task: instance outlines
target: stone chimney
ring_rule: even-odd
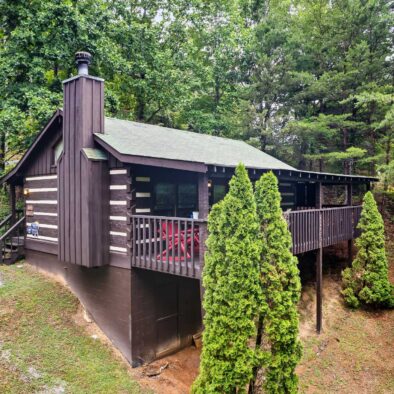
[[[78,70],[78,75],[64,81],[63,132],[64,152],[59,160],[58,169],[58,184],[59,202],[58,207],[59,229],[59,260],[89,267],[102,266],[108,262],[109,224],[108,214],[109,194],[107,161],[96,161],[85,153],[97,148],[94,141],[94,133],[104,133],[104,80],[89,75],[88,68],[92,58],[88,52],[78,52],[75,57]]]

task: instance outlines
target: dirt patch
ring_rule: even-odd
[[[344,306],[340,294],[340,273],[347,260],[346,244],[326,250],[324,258],[323,293],[323,332],[318,336],[315,331],[315,285],[312,274],[304,283],[299,307],[300,315],[300,335],[304,349],[303,359],[297,368],[297,373],[300,379],[300,392],[309,394],[320,393],[343,393],[356,394],[394,393],[394,328],[394,311],[352,311]],[[191,347],[143,367],[132,369],[119,352],[112,346],[113,353],[127,364],[131,376],[143,387],[161,394],[189,394],[190,388],[198,373],[200,350]],[[87,335],[108,345],[109,341],[80,304],[77,312],[73,317],[74,323],[84,328]],[[394,223],[386,223],[387,233],[387,249],[390,262],[390,279],[394,281]],[[44,274],[65,285],[62,277]],[[308,271],[314,273],[313,260],[307,266]],[[147,371],[160,371],[156,376],[148,376]],[[6,363],[9,375],[16,372],[9,369],[10,364]],[[4,318],[8,310],[3,308],[2,313]]]
[[[347,254],[346,243],[333,248],[325,250],[324,261],[323,292],[323,331],[319,336],[315,330],[315,285],[312,274],[304,283],[299,307],[300,315],[300,336],[304,349],[303,359],[296,369],[300,380],[300,392],[309,394],[326,393],[361,394],[394,393],[394,328],[394,311],[352,311],[345,307],[340,294],[341,286],[341,271],[347,263]],[[168,363],[168,367],[158,376],[150,377],[144,376],[144,367],[135,369],[134,373],[138,381],[155,392],[165,394],[188,393],[191,385],[198,373],[200,351],[194,348],[188,348],[172,356],[157,361],[151,365],[155,370]],[[394,236],[387,236],[387,249],[390,262],[390,278],[394,283]],[[386,226],[387,234],[394,234],[394,225],[390,223]],[[313,265],[306,268],[314,270]]]
[[[134,369],[133,373],[140,384],[153,390],[154,392],[162,394],[186,394],[190,392],[190,387],[197,376],[201,351],[191,346],[175,354],[156,361],[148,365]],[[168,363],[168,367],[164,369],[159,375],[150,377],[146,376],[146,370],[158,370]]]

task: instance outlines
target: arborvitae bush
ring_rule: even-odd
[[[361,230],[361,234],[355,242],[358,249],[356,257],[352,263],[352,267],[345,269],[342,274],[343,284],[343,288],[342,293],[346,303],[350,307],[357,308],[361,305],[394,307],[393,285],[390,284],[388,277],[388,263],[385,248],[384,225],[383,219],[378,210],[376,202],[371,192],[367,192],[363,200],[363,206],[360,220],[357,228]]]
[[[256,363],[256,354],[252,345],[256,334],[255,319],[258,313],[259,298],[261,293],[259,279],[259,261],[261,250],[258,221],[252,185],[244,166],[239,164],[230,183],[229,192],[221,202],[213,207],[208,219],[209,236],[207,242],[207,250],[203,275],[203,283],[205,290],[203,305],[205,311],[203,341],[199,376],[193,386],[192,393],[243,393],[252,376],[253,368]]]
[[[268,172],[257,181],[255,195],[262,236],[261,273],[260,277],[263,296],[263,307],[261,311],[260,324],[262,323],[263,339],[263,346],[267,353],[264,364],[265,383],[264,388],[267,393],[296,393],[298,380],[294,370],[301,357],[302,351],[300,342],[298,338],[299,330],[299,318],[297,306],[300,296],[301,286],[299,272],[297,265],[297,258],[291,254],[292,239],[280,205],[281,198],[278,188],[278,180],[272,172]]]

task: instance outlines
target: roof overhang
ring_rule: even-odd
[[[94,136],[95,141],[117,159],[121,162],[126,163],[144,165],[152,166],[175,169],[202,173],[206,173],[208,170],[208,166],[203,163],[192,162],[186,161],[165,159],[161,158],[154,158],[145,156],[129,155],[122,154],[120,153],[100,138],[96,133]]]
[[[0,184],[7,182],[12,183],[13,178],[17,177],[21,169],[32,153],[51,127],[58,121],[59,117],[62,117],[63,112],[61,109],[57,109],[51,118],[39,134],[38,134],[29,148],[15,167],[1,178],[0,179]]]
[[[208,172],[217,176],[229,177],[234,171],[236,167],[227,167],[219,165],[210,165],[203,163],[190,161],[166,159],[162,158],[133,155],[128,155],[120,153],[111,146],[101,139],[99,135],[95,134],[94,139],[99,145],[121,162],[126,163],[159,167],[202,173]],[[269,171],[273,171],[276,176],[282,180],[305,182],[318,182],[334,184],[347,183],[368,183],[378,181],[378,178],[358,175],[350,175],[326,173],[299,170],[252,168],[248,168],[250,176],[253,178],[259,177],[263,173]],[[0,179],[0,184],[7,182],[12,183],[14,178],[18,177],[24,164],[50,128],[63,114],[62,110],[58,109],[35,139],[32,144],[15,167]],[[100,156],[101,160],[105,158]],[[89,154],[90,151],[84,154]]]
[[[248,168],[249,174],[251,178],[259,178],[264,172],[272,171],[276,176],[282,180],[286,180],[294,182],[306,182],[313,183],[318,182],[330,184],[353,183],[351,184],[376,182],[380,179],[374,177],[355,175],[335,174],[331,173],[316,172],[300,170],[267,169],[255,168]],[[234,167],[213,166],[209,166],[208,171],[212,174],[221,177],[229,177],[234,173],[235,169]]]

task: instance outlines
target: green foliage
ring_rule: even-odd
[[[291,254],[291,236],[280,206],[280,196],[277,179],[272,172],[268,172],[257,181],[255,195],[257,207],[257,211],[261,226],[262,240],[261,267],[261,288],[263,295],[263,301],[261,310],[262,320],[264,349],[268,348],[268,357],[265,366],[265,390],[269,393],[296,393],[298,380],[294,370],[300,360],[302,351],[300,342],[298,338],[298,331],[299,319],[297,306],[300,296],[301,286],[296,257]]]
[[[10,209],[8,193],[6,188],[2,187],[0,187],[0,222],[8,215],[10,214]]]
[[[141,2],[122,0],[63,0],[49,1],[4,0],[0,3],[0,172],[4,170],[4,162],[18,158],[56,108],[62,105],[62,80],[74,74],[73,55],[78,50],[87,50],[93,53],[92,73],[106,79],[106,111],[108,115],[205,133],[242,139],[302,169],[318,169],[330,171],[374,173],[377,166],[388,165],[392,158],[394,108],[393,104],[392,63],[393,17],[389,3],[379,0],[327,1],[253,0],[165,1],[153,0]],[[362,157],[358,154],[364,150],[366,154]]]
[[[205,290],[203,304],[205,312],[204,321],[203,346],[199,376],[192,388],[193,393],[244,393],[257,358],[250,342],[255,338],[256,330],[254,320],[257,314],[260,302],[259,259],[261,248],[258,223],[252,185],[244,165],[239,165],[230,183],[229,192],[221,202],[213,207],[208,220],[209,236],[207,242],[208,251],[206,255],[203,276],[203,282]]]
[[[371,192],[367,192],[363,201],[363,207],[360,220],[357,228],[361,230],[361,234],[356,241],[356,245],[358,248],[358,253],[352,264],[352,268],[346,268],[343,272],[342,276],[343,280],[343,294],[346,304],[351,307],[356,308],[365,305],[390,307],[394,307],[394,287],[390,283],[388,277],[388,263],[385,248],[384,225],[383,220],[379,212],[374,198]]]

